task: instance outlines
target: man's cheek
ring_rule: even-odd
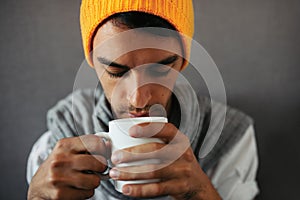
[[[113,84],[112,84],[105,82],[101,82],[102,87],[106,96],[106,98],[109,100],[110,104],[113,97],[113,88],[114,90]]]

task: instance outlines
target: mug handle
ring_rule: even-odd
[[[106,169],[105,171],[100,173],[98,172],[92,172],[100,176],[101,178],[101,180],[106,180],[110,179],[109,174],[109,172],[112,167],[111,167],[112,165],[110,160],[111,159],[107,160],[107,164],[108,164]],[[104,140],[112,141],[111,140],[111,139],[108,134],[107,132],[97,132],[99,133],[95,133],[95,135],[100,137]]]

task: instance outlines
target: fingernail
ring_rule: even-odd
[[[130,194],[131,188],[128,186],[123,186],[122,190],[123,194],[128,195]]]
[[[122,154],[119,152],[114,152],[112,155],[111,159],[114,164],[116,164],[120,163],[122,158]]]
[[[130,131],[130,135],[134,137],[140,137],[142,134],[142,127],[141,127],[137,125],[132,127],[131,127]]]
[[[119,177],[120,173],[119,171],[115,169],[111,169],[109,173],[109,176],[113,179],[115,179]]]

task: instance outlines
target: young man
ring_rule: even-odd
[[[211,108],[210,102],[203,98],[197,97],[199,105],[194,102],[188,89],[184,86],[176,86],[175,83],[179,72],[187,66],[191,42],[182,35],[193,36],[193,9],[191,0],[161,0],[155,1],[135,0],[83,0],[81,7],[81,29],[84,48],[87,61],[95,70],[101,84],[95,92],[88,90],[78,91],[60,102],[48,112],[48,125],[49,131],[42,135],[33,148],[28,161],[27,177],[29,184],[28,199],[143,199],[147,198],[164,199],[253,199],[258,191],[255,179],[258,162],[252,120],[244,114],[227,107],[226,121],[220,138],[210,153],[203,160],[199,155],[200,149],[213,140],[207,132],[209,126],[218,127],[222,116],[217,112],[223,109],[224,105],[216,104]],[[109,150],[111,144],[92,134],[101,131],[107,131],[108,121],[118,118],[140,117],[153,115],[168,116],[169,122],[158,133],[152,134],[158,124],[149,125],[145,124],[132,127],[129,134],[134,137],[156,137],[164,140],[164,144],[151,144],[138,146],[111,154]],[[129,156],[128,152],[137,153],[157,152],[151,156],[169,164],[160,167],[148,165],[138,167],[147,170],[143,173],[136,173],[137,167],[120,168],[114,167],[109,172],[109,181],[100,175],[107,169],[107,159],[111,158],[113,164],[125,163],[145,159],[141,156]],[[143,180],[145,179],[159,179],[159,182],[143,184],[129,184],[124,186],[121,194],[113,188],[112,180]],[[182,106],[186,106],[189,110],[188,114],[180,112]],[[185,120],[189,123],[182,128],[180,122]],[[159,29],[147,29],[154,26]],[[219,117],[210,119],[210,115]],[[185,104],[181,106],[182,98]],[[139,48],[140,44],[146,48]],[[173,155],[178,155],[175,160]]]

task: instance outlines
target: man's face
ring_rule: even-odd
[[[175,52],[181,52],[181,48],[180,43],[176,37],[165,37],[159,36],[142,31],[131,31],[130,35],[118,37],[127,29],[117,27],[109,21],[98,29],[93,42],[93,61],[97,75],[101,83],[107,98],[111,105],[115,118],[120,118],[152,116],[165,116],[169,109],[172,91],[180,69],[183,63],[183,59]],[[162,50],[157,48],[141,48],[144,44],[157,44],[165,47],[171,51]],[[140,48],[132,49],[132,45],[139,45]]]

